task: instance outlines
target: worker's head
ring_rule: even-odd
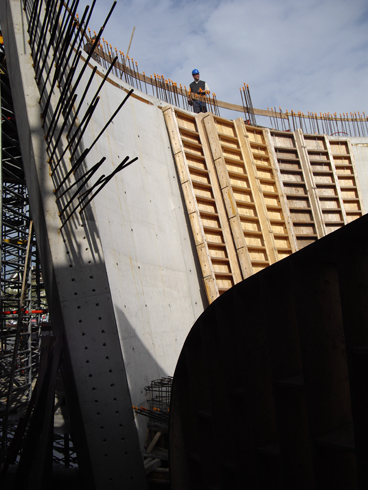
[[[192,72],[192,77],[193,75],[194,80],[199,80],[199,71],[196,69],[195,68]]]

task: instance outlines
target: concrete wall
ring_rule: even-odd
[[[124,482],[129,482],[129,488],[145,489],[145,478],[132,407],[144,401],[144,388],[153,379],[173,373],[185,337],[206,304],[198,275],[193,246],[179,187],[173,158],[159,101],[131,98],[88,157],[83,170],[90,168],[104,155],[107,159],[98,175],[109,174],[128,154],[131,158],[138,156],[139,160],[115,177],[80,216],[77,212],[64,228],[58,214],[76,189],[67,192],[63,199],[57,202],[53,190],[57,181],[70,167],[68,154],[52,178],[48,166],[38,89],[35,82],[26,29],[26,20],[18,0],[5,0],[0,3],[0,13],[25,173],[53,327],[59,341],[65,339],[63,355],[64,381],[80,466],[88,488],[120,488]],[[90,145],[126,94],[119,86],[108,83],[101,94],[101,101],[82,142],[82,148]],[[85,100],[88,104],[102,78],[98,75]],[[80,99],[91,71],[89,67],[77,91]],[[57,90],[50,106],[54,108],[58,98]],[[69,184],[76,180],[72,175]]]
[[[136,162],[119,173],[93,201],[95,215],[98,225],[119,332],[133,404],[138,405],[144,401],[143,387],[153,379],[173,374],[180,351],[189,330],[206,305],[206,300],[202,290],[201,280],[197,274],[196,253],[179,185],[171,148],[161,108],[163,103],[136,90],[137,97],[131,97],[86,160],[90,169],[103,155],[108,158],[96,176],[110,173],[126,156],[139,158]],[[85,147],[89,146],[103,126],[125,96],[130,87],[115,76],[111,76],[111,83],[106,83],[101,93],[101,99],[84,136],[83,142]],[[106,71],[98,64],[99,72],[86,100],[86,108]],[[84,84],[89,79],[91,68],[87,68],[83,78]]]

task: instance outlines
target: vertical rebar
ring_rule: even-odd
[[[80,131],[80,135],[78,137],[77,141],[76,141],[74,149],[71,154],[70,158],[71,162],[79,146],[79,144],[87,127],[92,116],[99,102],[100,98],[98,97],[94,103],[90,105],[90,106],[86,112],[78,128],[78,131]]]
[[[135,90],[131,89],[110,118],[100,132],[90,147],[84,150],[82,154],[72,167],[67,173],[62,180],[55,191],[56,192],[58,191],[70,175],[77,170],[83,161],[87,156],[107,128],[121,109],[133,92]]]
[[[51,166],[52,162],[52,159],[55,153],[60,140],[68,120],[69,115],[77,97],[76,93],[73,97],[72,103],[69,107],[64,119],[64,121],[61,127],[58,135],[54,143],[53,149],[50,156],[49,157],[49,162]],[[50,140],[46,149],[47,153],[50,146],[51,141]]]
[[[49,24],[52,13],[52,9],[50,9],[50,4],[53,0],[46,0],[46,3],[45,12],[38,37],[38,45],[36,50],[32,49],[32,56],[34,63],[34,67],[39,54],[41,55],[41,54],[43,47],[44,42],[47,34],[47,28]]]
[[[67,140],[70,136],[70,134],[74,126],[74,124],[78,116],[80,110],[84,101],[95,74],[97,70],[97,69],[96,65],[93,69],[81,98],[70,125],[70,127],[66,136]]]
[[[76,69],[76,65],[71,67],[69,72],[64,86],[57,103],[48,128],[46,135],[46,139],[50,138],[52,134],[64,107],[67,112],[70,103],[65,103],[69,87],[70,87]],[[45,121],[47,108],[49,107],[47,103],[46,106],[43,110],[44,123]],[[50,103],[51,97],[51,91],[48,99],[48,103]],[[57,69],[59,70],[61,69],[60,64]],[[79,58],[78,56],[77,62],[78,64]],[[79,52],[79,56],[82,54]],[[75,94],[73,93],[71,97]]]
[[[60,2],[59,11],[57,8],[57,2],[53,2],[52,9],[48,18],[49,21],[46,27],[39,52],[34,64],[34,69],[36,76],[37,80],[37,74],[42,57],[47,56],[50,48],[53,41],[53,37],[52,33],[54,32],[55,21],[55,13],[57,17],[61,9],[62,6]],[[42,55],[47,37],[47,32],[50,32],[50,38],[46,48],[46,53]]]
[[[29,43],[31,47],[31,51],[33,52],[33,48],[32,48],[34,41],[34,30],[38,20],[42,5],[43,1],[44,0],[35,0],[32,10],[28,26],[29,39]]]
[[[147,84],[145,72],[143,71],[144,82],[145,86],[146,94],[148,94],[147,88]]]
[[[40,83],[40,80],[46,65],[51,47],[53,47],[55,38],[59,27],[59,21],[63,5],[61,1],[59,4],[59,8],[57,12],[56,17],[54,20],[54,24],[52,28],[49,41],[46,50],[46,52],[43,57],[43,61],[42,66],[38,74],[36,71],[36,77],[37,83]],[[53,61],[55,57],[55,52],[54,52],[52,61],[51,61],[47,76],[42,88],[43,91],[47,82],[53,66]],[[63,18],[60,24],[60,30],[61,32],[64,19],[66,14],[66,9],[64,12]],[[68,6],[69,0],[67,0],[67,4]],[[54,44],[57,45],[57,43]]]

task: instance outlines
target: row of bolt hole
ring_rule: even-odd
[[[75,280],[75,278],[72,278],[71,281],[74,282]],[[92,292],[96,292],[96,289],[92,289]],[[75,292],[74,291],[74,295],[76,295],[79,293]],[[93,279],[93,276],[90,276],[90,279]]]
[[[124,455],[128,455],[128,451],[125,451]],[[112,476],[111,478],[110,476],[109,481],[113,481],[113,480]],[[103,439],[104,444],[106,441],[107,443],[107,439]],[[105,360],[109,360],[109,356],[107,356]],[[119,423],[119,427],[123,427],[123,425]],[[123,436],[121,439],[123,442],[125,439]],[[104,454],[104,457],[108,457],[108,454]],[[103,331],[102,329],[101,333],[105,333],[104,329]],[[109,386],[114,387],[114,383]],[[119,410],[114,413],[119,414]],[[72,282],[76,281],[73,277]],[[83,331],[82,336],[86,335]],[[90,279],[93,279],[93,276],[90,276]],[[92,289],[92,292],[95,292],[95,289]],[[99,303],[96,303],[96,306],[99,306]],[[79,323],[82,323],[82,320],[79,320]],[[106,343],[103,343],[103,346],[106,346]],[[95,400],[95,403],[98,403],[98,400]],[[100,412],[97,412],[97,415],[100,415]],[[130,479],[133,480],[133,476],[131,476]],[[77,295],[76,291],[73,295]],[[80,309],[80,305],[76,308]],[[99,317],[99,321],[103,318]],[[109,372],[111,373],[112,371],[110,368]],[[104,429],[103,425],[102,427],[101,425],[101,429]],[[70,264],[69,267],[72,267],[72,264]],[[86,350],[88,350],[88,347],[85,347]],[[89,360],[87,360],[86,363],[89,363]],[[89,377],[92,377],[92,374],[90,374]],[[93,387],[92,390],[93,390],[97,389]],[[92,261],[88,261],[89,264]],[[114,401],[116,401],[116,398],[114,398]]]
[[[113,481],[113,480],[112,476],[111,478],[110,476],[109,481]],[[119,423],[119,427],[123,427],[123,425]],[[123,441],[126,439],[124,437],[120,439]],[[103,442],[107,442],[107,440],[103,438]],[[103,331],[102,329],[101,333],[105,333],[104,329]],[[114,387],[114,383],[109,386]],[[129,454],[127,453],[129,452],[125,451],[125,455]],[[72,282],[76,281],[73,277]],[[107,453],[103,456],[108,457]],[[93,276],[90,276],[90,279],[93,279]],[[95,292],[95,289],[92,289],[92,292]],[[79,323],[82,323],[82,320],[79,320]],[[97,415],[100,415],[100,412],[97,412]],[[98,302],[95,306],[99,306]],[[99,317],[99,321],[103,318]],[[83,337],[86,333],[82,333]],[[85,347],[86,351],[89,347]],[[109,358],[107,355],[106,359],[108,360]],[[110,368],[109,372],[111,373],[112,371]],[[99,402],[95,399],[95,403]],[[103,425],[102,427],[101,425],[101,429],[104,429]],[[69,267],[72,267],[72,264],[70,264]],[[106,343],[104,343],[103,346],[106,346]],[[89,363],[89,360],[87,360],[86,363]],[[92,374],[90,374],[89,377],[92,377]],[[119,414],[119,411],[114,412]],[[131,480],[133,480],[133,477],[130,477]],[[69,251],[67,251],[67,254],[69,254]],[[88,261],[89,264],[92,261]],[[95,390],[95,387],[91,389]],[[74,294],[77,295],[76,291]],[[80,306],[78,306],[79,310]],[[85,249],[88,250],[88,248]],[[113,399],[116,400],[116,398]]]
[[[114,387],[115,385],[113,382],[110,386],[110,387]],[[110,369],[108,373],[112,373],[112,369]],[[120,412],[118,410],[114,412],[117,414]],[[119,423],[119,427],[123,427],[123,425]],[[123,441],[126,439],[124,437],[120,439]],[[107,439],[103,439],[103,442],[107,442]],[[109,357],[107,355],[106,360],[109,360]],[[102,329],[101,333],[105,333],[104,329],[103,331]],[[92,390],[96,390],[95,386],[94,388],[93,386]],[[129,452],[125,451],[125,455],[129,454],[127,453]],[[73,277],[72,282],[76,281]],[[83,331],[82,336],[86,335]],[[107,453],[103,456],[108,457]],[[93,279],[93,276],[90,276],[90,279]],[[95,292],[95,289],[92,289],[92,292]],[[96,303],[96,306],[99,306],[99,303]],[[82,320],[79,320],[79,323],[82,323]],[[106,343],[103,343],[103,346],[106,346]],[[86,360],[86,363],[89,363],[89,360]],[[92,377],[92,374],[89,374],[89,377]],[[98,403],[98,400],[95,400],[95,403]],[[97,412],[97,415],[100,415],[100,412]],[[101,427],[102,431],[104,428],[102,425]],[[114,479],[110,478],[108,479],[111,481]],[[76,308],[80,309],[80,305]],[[103,318],[99,317],[99,321]],[[88,350],[88,347],[85,347],[86,350]],[[77,295],[77,292],[73,294]],[[72,267],[72,265],[69,266]],[[113,399],[116,400],[116,398]],[[130,478],[133,479],[133,477]]]

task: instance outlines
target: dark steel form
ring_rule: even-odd
[[[368,405],[367,389],[368,381],[368,219],[366,215],[304,249],[239,283],[211,304],[194,325],[183,347],[174,376],[170,412],[170,469],[172,490],[219,489],[321,489],[362,490],[368,488],[368,421],[367,417]]]

